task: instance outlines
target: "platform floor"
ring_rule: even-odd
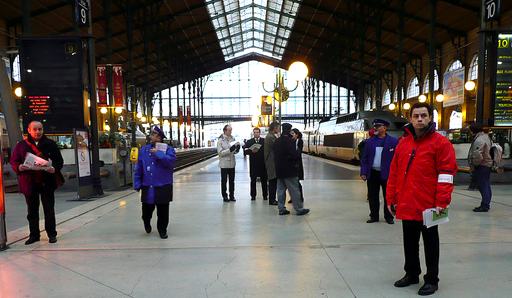
[[[130,191],[123,191],[93,202],[89,202],[58,214],[58,244],[49,245],[44,235],[39,244],[24,246],[21,237],[26,234],[26,227],[10,232],[10,239],[20,238],[8,250],[0,253],[0,297],[415,297],[420,284],[397,290],[392,283],[403,275],[403,259],[400,223],[389,225],[384,222],[365,224],[368,214],[365,184],[358,179],[358,167],[304,156],[306,179],[303,183],[305,194],[305,205],[312,212],[305,216],[278,216],[276,206],[270,206],[259,197],[252,203],[249,196],[248,160],[240,157],[237,162],[236,187],[237,203],[223,203],[220,194],[220,176],[216,158],[175,174],[175,200],[171,205],[171,220],[168,240],[161,240],[156,232],[145,234],[140,217],[139,195]],[[478,193],[464,190],[465,186],[458,186],[453,198],[451,222],[440,228],[441,245],[440,288],[435,297],[510,297],[512,290],[512,188],[508,185],[493,186],[495,200],[491,213],[477,214],[470,211],[479,201]]]

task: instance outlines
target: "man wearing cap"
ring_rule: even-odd
[[[154,126],[151,131],[150,138],[150,144],[143,146],[140,150],[137,163],[134,172],[134,189],[137,191],[142,191],[141,195],[142,207],[142,217],[146,233],[151,233],[152,229],[151,224],[151,220],[153,212],[156,206],[157,212],[157,227],[159,234],[162,239],[168,238],[167,232],[167,228],[169,220],[169,204],[172,200],[173,192],[173,171],[176,159],[175,150],[170,146],[161,142],[166,138],[164,133],[158,126]]]
[[[277,191],[279,215],[285,215],[291,213],[285,208],[286,190],[288,190],[292,199],[292,203],[297,215],[306,215],[311,210],[303,208],[303,204],[301,197],[298,174],[298,167],[301,156],[299,152],[296,148],[295,142],[291,136],[291,131],[292,125],[288,123],[282,123],[282,135],[276,140],[274,145],[275,163],[277,182]]]
[[[367,182],[369,209],[370,207],[370,218],[367,223],[379,222],[380,196],[380,189],[381,187],[385,201],[386,195],[386,185],[389,173],[390,165],[393,158],[395,148],[398,142],[397,139],[387,134],[387,129],[391,123],[382,119],[374,119],[373,124],[375,135],[367,140],[364,149],[361,160],[360,176],[362,180]],[[383,204],[384,218],[388,224],[394,224],[393,216],[389,211],[384,200]]]

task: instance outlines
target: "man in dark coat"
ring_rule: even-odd
[[[254,137],[247,141],[244,146],[244,153],[250,157],[250,172],[251,186],[250,193],[252,201],[256,200],[256,185],[257,177],[260,177],[261,186],[262,188],[263,200],[268,200],[267,179],[267,175],[265,166],[264,155],[264,138],[260,137],[261,130],[256,126],[253,130],[253,135]],[[261,146],[259,148],[254,144],[258,144]]]
[[[285,215],[291,213],[285,208],[286,190],[288,190],[292,199],[292,203],[297,215],[305,215],[311,210],[303,208],[299,186],[298,169],[300,156],[295,143],[290,134],[292,125],[288,123],[284,123],[282,126],[282,134],[276,141],[274,145],[276,175],[278,180],[277,183],[277,190],[279,215]]]
[[[173,192],[173,173],[176,157],[174,148],[165,144],[161,143],[166,136],[158,126],[154,126],[151,131],[149,144],[141,148],[135,168],[134,173],[134,189],[137,191],[142,191],[141,197],[142,205],[142,217],[145,229],[147,233],[151,233],[152,228],[150,223],[155,206],[157,210],[157,227],[159,234],[162,239],[168,239],[167,228],[169,220],[169,204],[172,200]]]
[[[55,202],[54,192],[57,187],[57,179],[64,181],[60,172],[63,166],[63,159],[59,149],[54,141],[49,139],[44,135],[42,122],[36,121],[31,121],[28,127],[28,136],[22,141],[18,142],[14,149],[10,162],[13,169],[18,176],[18,183],[20,192],[24,194],[26,201],[28,213],[27,218],[29,223],[30,234],[24,245],[31,244],[40,240],[39,219],[39,199],[42,203],[45,217],[45,229],[50,243],[57,243],[57,236],[55,214],[54,206]],[[38,162],[38,165],[29,165],[25,164],[26,153],[30,153],[49,162],[44,164]]]

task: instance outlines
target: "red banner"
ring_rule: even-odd
[[[181,126],[183,122],[183,113],[182,106],[179,106],[178,109],[178,122],[179,126]]]
[[[123,81],[122,66],[120,65],[114,65],[112,68],[113,84],[112,82],[113,88],[113,93],[114,103],[115,107],[123,107],[124,98],[123,97]]]
[[[97,68],[97,86],[98,102],[98,106],[101,107],[106,107],[107,105],[107,84],[106,67],[103,65],[98,65]]]
[[[188,106],[186,107],[187,111],[186,110],[187,114],[187,125],[190,126],[191,126],[191,113],[190,106]]]

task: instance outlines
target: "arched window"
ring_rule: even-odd
[[[418,79],[417,77],[414,77],[409,83],[407,90],[407,98],[411,98],[419,96],[420,91]]]
[[[384,93],[383,97],[382,106],[389,105],[391,102],[391,96],[390,91],[391,90],[387,89],[386,90]]]
[[[469,80],[477,80],[478,78],[478,56],[479,55],[475,54],[472,59],[470,66],[469,65],[468,76]]]
[[[436,69],[434,69],[434,91],[437,91],[439,88],[439,79],[438,74]],[[423,93],[428,93],[429,91],[429,75],[427,75],[424,81]]]
[[[398,93],[396,87],[393,95],[393,99],[394,101],[398,101]],[[405,99],[404,93],[404,89],[402,88],[401,90],[402,94],[402,100]]]
[[[17,55],[14,60],[13,63],[13,68],[12,72],[13,80],[17,82],[21,82],[20,69],[20,63],[19,59],[20,57],[21,56]]]
[[[456,70],[463,68],[463,67],[462,63],[458,60],[456,60],[452,62],[447,69],[446,72],[448,72]]]

